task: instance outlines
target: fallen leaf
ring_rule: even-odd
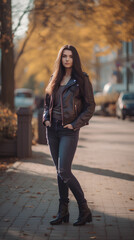
[[[31,191],[27,190],[24,190],[23,194],[24,193],[29,193]]]
[[[20,186],[15,186],[16,189],[23,188]]]
[[[32,206],[24,206],[27,208],[34,208],[34,206],[30,205]]]
[[[4,222],[10,222],[10,220],[8,219],[4,219]]]
[[[92,237],[89,238],[91,239],[96,239],[96,236],[92,236]]]
[[[118,195],[122,195],[122,193],[121,192],[117,192]]]
[[[134,211],[134,209],[129,209],[129,211]]]
[[[28,198],[37,198],[37,196],[31,196]]]
[[[25,236],[29,236],[29,234],[25,233],[22,234]]]

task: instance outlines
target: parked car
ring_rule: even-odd
[[[123,119],[123,121],[126,117],[127,116],[134,116],[134,92],[122,92],[119,97],[116,104],[116,115],[117,117]]]
[[[33,112],[35,109],[35,98],[32,90],[31,89],[21,88],[20,89],[16,89],[14,93],[14,102],[16,110],[17,110],[21,107],[30,107],[32,110]]]

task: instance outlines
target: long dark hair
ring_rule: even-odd
[[[79,84],[81,92],[82,93],[83,93],[83,89],[84,73],[83,75],[81,64],[79,55],[75,47],[70,45],[66,45],[62,47],[59,52],[57,58],[55,62],[55,70],[46,89],[46,93],[48,93],[50,95],[56,91],[60,85],[60,83],[62,80],[65,74],[65,68],[62,63],[62,59],[63,51],[66,50],[70,50],[72,52],[73,60],[72,72],[71,77],[75,79],[76,79]]]

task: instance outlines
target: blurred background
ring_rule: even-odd
[[[88,73],[93,86],[96,105],[95,115],[116,116],[124,120],[127,115],[133,116],[134,114],[134,40],[134,0],[112,0],[67,0],[69,1],[62,0],[58,1],[54,0],[1,0],[0,5],[0,97],[1,107],[15,112],[21,107],[30,107],[33,112],[33,116],[37,118],[38,110],[44,106],[44,98],[45,90],[53,70],[53,66],[59,50],[64,44],[69,44],[74,45],[80,54],[83,70]],[[127,95],[127,102],[122,101],[123,96],[119,97],[122,92]],[[128,96],[130,91],[132,96]]]

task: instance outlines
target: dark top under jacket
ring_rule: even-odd
[[[60,85],[55,95],[54,100],[54,104],[52,114],[52,118],[56,119],[57,120],[62,120],[61,107],[61,96],[64,89],[65,85],[61,86]]]

